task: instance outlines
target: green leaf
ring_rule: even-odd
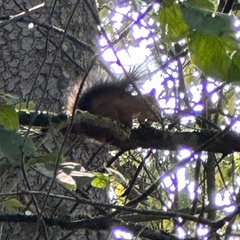
[[[66,162],[59,165],[59,169],[56,177],[57,181],[69,190],[74,192],[77,188],[80,189],[91,182],[96,175],[92,173],[86,171],[80,164],[72,162]],[[30,166],[34,165],[34,169],[35,169],[45,176],[53,179],[54,173],[56,157],[56,154],[51,155],[51,153],[48,157],[48,155],[42,156],[38,158],[32,159]],[[49,158],[52,163],[48,164],[48,160]],[[52,160],[51,158],[52,155]]]
[[[73,162],[65,162],[60,165],[59,168],[58,174],[62,172],[63,172],[67,175],[68,175],[72,178],[73,178],[76,183],[78,189],[80,189],[86,185],[86,184],[90,184],[94,177],[94,174],[90,172],[87,172],[81,165],[81,164]]]
[[[235,44],[234,40],[227,37],[219,37],[215,35],[207,35],[195,32],[189,35],[189,48],[191,55],[192,62],[198,67],[206,74],[214,78],[218,78],[225,81],[230,82],[239,81],[240,69],[240,57],[239,52],[236,52]]]
[[[234,38],[235,36],[236,31],[233,24],[235,19],[234,17],[226,14],[218,13],[214,13],[214,12],[195,7],[192,6],[186,3],[181,3],[179,5],[183,15],[183,18],[190,30],[200,32],[205,34],[221,36],[230,36]]]
[[[16,112],[14,107],[10,105],[0,104],[0,125],[3,126],[4,129],[9,130],[17,130],[19,127],[18,116],[17,112]]]
[[[50,153],[43,155],[35,157],[33,157],[28,161],[26,166],[27,166],[28,169],[29,167],[34,165],[38,163],[44,163],[46,166],[51,167],[55,167],[56,161],[58,157],[58,153],[57,152],[54,152]],[[60,157],[60,162],[63,162],[64,160],[64,158],[62,154]]]
[[[14,131],[10,131],[2,129],[0,129],[0,150],[9,161],[13,164],[18,164],[17,160],[21,153],[21,152],[25,154],[28,158],[29,157],[36,155],[36,149],[32,142],[30,138],[23,139],[25,138],[21,136],[21,135]]]
[[[120,197],[124,194],[125,190],[124,186],[121,184],[117,184],[116,189],[115,187],[115,192],[116,196]]]
[[[91,185],[96,188],[107,188],[105,187],[109,186],[110,182],[110,177],[108,175],[100,173],[95,173],[95,178],[92,180]]]
[[[29,111],[34,111],[36,107],[34,102],[33,101],[29,101],[27,102],[21,102],[15,105],[15,107],[18,111],[23,110],[29,113],[31,112]]]
[[[168,43],[172,41],[176,41],[181,39],[182,38],[187,36],[189,29],[187,25],[183,19],[182,11],[177,3],[173,2],[172,4],[163,4],[163,6],[160,10],[158,14],[157,18],[160,23],[160,25],[162,32],[162,37],[164,41]]]
[[[2,203],[3,206],[8,213],[19,213],[19,211],[21,208],[25,208],[25,206],[19,202],[20,201],[14,198],[10,198],[12,199],[4,200]]]
[[[19,98],[18,97],[11,94],[5,93],[0,91],[0,105],[14,105],[18,103],[19,102]]]
[[[60,183],[69,190],[71,191],[75,191],[77,187],[77,185],[74,179],[69,175],[63,172],[61,172],[57,174],[56,178],[59,183]]]
[[[192,6],[198,7],[200,8],[209,10],[214,11],[216,10],[217,4],[215,6],[214,1],[208,0],[189,0],[186,2]]]
[[[168,219],[164,219],[162,222],[163,227],[164,231],[170,231],[168,232],[172,231],[173,227],[173,221]]]
[[[239,52],[234,52],[231,57],[231,64],[229,70],[229,75],[227,81],[230,82],[240,82],[240,77],[239,79],[240,73],[240,52],[238,51]]]
[[[43,175],[49,178],[53,178],[54,174],[54,168],[52,167],[47,167],[45,164],[41,163],[38,163],[34,164],[33,168],[37,171],[41,173]]]
[[[118,181],[120,183],[127,184],[127,180],[125,178],[120,172],[115,169],[110,168],[106,167],[106,170],[113,176],[114,180]]]

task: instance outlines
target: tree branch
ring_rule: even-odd
[[[121,149],[129,150],[139,148],[137,147],[169,150],[176,150],[180,148],[187,147],[196,152],[205,151],[216,153],[228,154],[240,151],[240,136],[230,131],[220,131],[210,130],[187,132],[177,132],[163,131],[152,127],[134,128],[136,129],[127,130],[123,128],[116,122],[108,118],[104,118],[99,116],[93,115],[87,112],[80,112],[75,117],[74,123],[71,130],[71,134],[83,134],[91,138],[108,143]],[[55,122],[57,123],[66,120],[66,115],[50,116],[41,113],[41,114],[37,116],[32,125],[46,126],[51,122]],[[30,114],[21,112],[19,118],[20,124],[28,124],[31,122],[31,118]],[[65,132],[66,128],[61,131]],[[42,118],[44,120],[41,125]]]
[[[149,239],[156,240],[175,240],[180,239],[172,235],[163,232],[161,233],[136,224],[125,224],[118,220],[112,219],[107,218],[109,217],[102,217],[90,218],[81,220],[73,221],[68,221],[60,219],[53,218],[43,217],[44,222],[49,226],[58,226],[64,229],[80,229],[85,228],[95,230],[109,230],[112,226],[119,227],[124,227],[132,231],[136,235]],[[0,215],[0,222],[4,222],[27,223],[38,223],[38,215],[30,216],[23,215],[17,214],[19,215]]]

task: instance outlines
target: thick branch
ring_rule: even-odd
[[[99,140],[103,140],[121,149],[129,150],[130,149],[135,149],[139,147],[146,148],[150,148],[166,150],[176,150],[183,147],[188,147],[197,152],[204,151],[227,154],[240,151],[240,136],[239,136],[232,132],[216,131],[210,130],[187,132],[176,132],[164,131],[150,127],[138,128],[130,130],[129,132],[123,129],[109,119],[93,116],[96,121],[94,121],[91,114],[80,113],[86,115],[77,121],[82,123],[75,123],[72,129],[72,133],[77,134],[84,134],[92,138]]]
[[[240,136],[232,132],[224,132],[210,130],[187,132],[176,132],[164,131],[149,127],[139,128],[128,130],[124,129],[117,123],[108,118],[104,118],[90,114],[87,112],[82,112],[76,115],[75,118],[74,123],[71,129],[71,134],[83,134],[100,141],[105,141],[118,148],[127,150],[131,149],[135,149],[139,147],[146,148],[150,148],[168,150],[176,150],[183,147],[188,147],[194,151],[198,152],[201,151],[207,151],[215,153],[220,153],[227,154],[240,151]],[[46,120],[47,115],[41,114],[40,118],[37,117],[34,122],[26,113],[20,115],[20,124],[24,124],[41,125],[39,120],[44,119],[43,126],[45,126],[50,122],[59,122],[67,119],[59,115],[61,117],[53,117]]]
[[[153,230],[134,224],[124,224],[118,220],[110,219],[106,217],[98,217],[75,221],[67,221],[60,219],[55,219],[51,218],[43,217],[45,224],[49,226],[58,226],[65,229],[80,229],[85,228],[95,230],[109,230],[113,226],[118,227],[116,226],[126,227],[126,229],[130,229],[134,234],[148,239],[159,240],[177,240],[178,238],[166,233],[157,232]],[[17,214],[19,215],[0,215],[0,222],[9,222],[22,223],[20,222],[29,223],[38,223],[38,216],[27,216]]]

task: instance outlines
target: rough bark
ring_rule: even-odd
[[[78,86],[88,68],[91,64],[93,57],[97,52],[96,40],[97,34],[97,26],[90,12],[97,12],[94,0],[88,1],[88,8],[83,1],[74,0],[44,1],[37,0],[31,1],[22,1],[6,0],[0,2],[0,59],[0,69],[1,73],[0,84],[0,89],[6,93],[17,95],[21,101],[33,101],[36,106],[34,110],[43,110],[57,113],[63,111],[72,88]],[[51,196],[42,196],[25,193],[31,190],[67,195],[71,193],[55,182],[52,186],[52,179],[40,173],[34,169],[28,169],[25,165],[28,159],[22,154],[17,161],[17,166],[13,166],[1,155],[0,177],[1,201],[11,198],[8,194],[16,193],[13,198],[17,197],[24,207],[19,207],[16,212],[23,213],[30,212],[38,217],[38,221],[34,223],[16,223],[4,222],[0,225],[1,230],[0,235],[2,239],[110,239],[109,231],[93,231],[86,228],[72,231],[68,231],[58,227],[49,227],[45,225],[42,216],[59,217],[67,216],[72,219],[91,218],[91,216],[102,215],[108,213],[97,207],[78,204]],[[49,152],[57,152],[57,155],[64,154],[66,161],[74,161],[83,165],[89,162],[89,158],[94,161],[87,168],[95,168],[101,166],[106,156],[104,147],[100,154],[93,157],[94,153],[99,150],[99,145],[94,144],[86,139],[80,138],[73,147],[72,142],[77,139],[68,139],[65,143],[62,135],[57,132],[52,128],[49,133],[37,135],[35,131],[35,141],[39,154],[45,154]],[[87,185],[73,194],[79,195],[83,194],[85,198],[103,202],[107,202],[106,191],[94,190]],[[3,205],[1,209],[1,214],[6,214],[9,210]],[[89,80],[86,85],[93,83]],[[95,73],[91,73],[94,79]]]
[[[10,16],[9,20],[1,22],[0,38],[1,52],[0,70],[2,74],[0,82],[0,88],[6,92],[15,94],[25,101],[32,100],[39,104],[40,109],[49,110],[56,112],[60,112],[65,104],[66,92],[71,83],[80,80],[89,65],[93,55],[97,52],[96,47],[96,25],[88,9],[82,1],[46,1],[45,5],[41,6],[42,2],[37,0],[27,2],[23,4],[16,5],[15,1],[10,0],[0,2],[1,15]],[[34,6],[38,6],[37,10],[31,10]],[[96,9],[93,1],[91,1],[92,5]],[[25,9],[29,10],[26,13]]]

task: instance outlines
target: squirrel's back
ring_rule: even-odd
[[[112,95],[117,96],[120,94],[125,95],[127,91],[126,89],[128,84],[124,81],[125,82],[107,82],[99,84],[94,86],[85,93],[82,96],[79,100],[78,107],[79,109],[89,111],[91,108],[92,102],[99,98],[100,101],[104,100],[105,96],[108,96],[109,98],[109,93],[112,93]]]
[[[132,95],[130,88],[130,84],[126,81],[122,81],[116,82],[109,82],[94,86],[84,94],[80,99],[77,107],[81,110],[87,111],[93,114],[99,115],[104,117],[108,117],[118,121],[126,127],[131,128],[132,126],[132,120],[136,118],[141,122],[148,120],[152,122],[157,120],[157,119],[142,98],[143,97]],[[155,97],[150,94],[147,94],[142,96],[152,105],[159,110],[159,107]]]

